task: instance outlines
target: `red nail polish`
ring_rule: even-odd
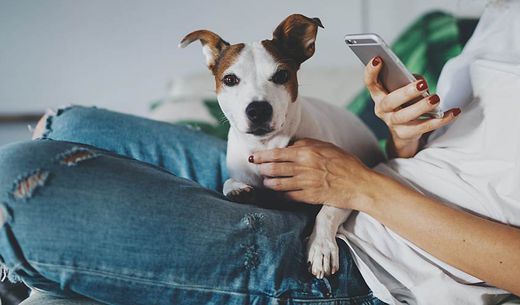
[[[440,99],[440,97],[436,94],[434,95],[429,98],[429,102],[431,105],[435,105],[435,104],[439,103]]]
[[[252,155],[251,154],[248,158],[248,162],[250,163],[254,163],[254,156]]]
[[[428,86],[425,80],[423,79],[421,80],[417,83],[416,87],[418,91],[423,91],[429,88],[428,87]]]
[[[454,112],[452,112],[454,117],[458,116],[461,112],[461,109],[459,108],[457,108],[452,111]]]
[[[374,67],[378,66],[381,62],[381,58],[378,56],[376,57],[372,60],[372,64]]]

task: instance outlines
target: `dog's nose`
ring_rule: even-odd
[[[272,106],[268,102],[264,101],[252,101],[246,108],[246,114],[250,121],[254,124],[260,124],[268,122],[271,119],[273,111]]]

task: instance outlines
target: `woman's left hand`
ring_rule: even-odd
[[[264,178],[264,186],[271,189],[284,192],[289,199],[312,204],[325,204],[341,208],[358,209],[358,205],[365,203],[367,199],[371,199],[371,186],[374,172],[369,169],[356,157],[345,152],[332,144],[312,139],[303,139],[297,141],[290,147],[257,152],[252,155],[251,161],[258,165],[260,173]]]

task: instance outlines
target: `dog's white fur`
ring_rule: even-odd
[[[332,143],[345,150],[354,154],[367,164],[372,164],[377,160],[381,160],[382,156],[374,136],[359,119],[346,110],[318,100],[299,96],[293,101],[287,89],[283,86],[273,83],[270,79],[279,67],[279,64],[260,42],[246,44],[235,60],[222,75],[234,74],[240,78],[240,82],[237,86],[229,87],[223,86],[218,93],[218,101],[231,126],[228,137],[227,163],[230,179],[224,184],[224,194],[228,195],[263,187],[263,180],[258,171],[258,166],[248,162],[248,156],[257,151],[286,147],[292,139],[312,138]],[[312,265],[311,272],[319,278],[335,273],[339,268],[338,247],[335,238],[338,228],[349,217],[350,211],[324,205],[317,216],[314,228],[308,243],[308,260]],[[273,108],[273,115],[270,126],[274,131],[264,136],[259,136],[247,133],[250,124],[245,109],[252,101],[268,101]],[[211,50],[204,46],[203,51],[209,64],[214,59]]]

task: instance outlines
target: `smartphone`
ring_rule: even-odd
[[[401,61],[384,41],[381,37],[373,33],[365,33],[361,34],[349,34],[345,36],[345,42],[361,61],[365,66],[369,63],[371,59],[377,56],[381,57],[383,61],[383,67],[380,73],[379,78],[384,87],[390,92],[400,88],[412,82],[416,82],[416,79],[412,73],[410,73]],[[423,115],[424,117],[443,118],[443,113],[438,106],[435,109]],[[418,99],[402,105],[405,107],[418,101]],[[429,94],[425,92],[422,97],[427,97]]]

